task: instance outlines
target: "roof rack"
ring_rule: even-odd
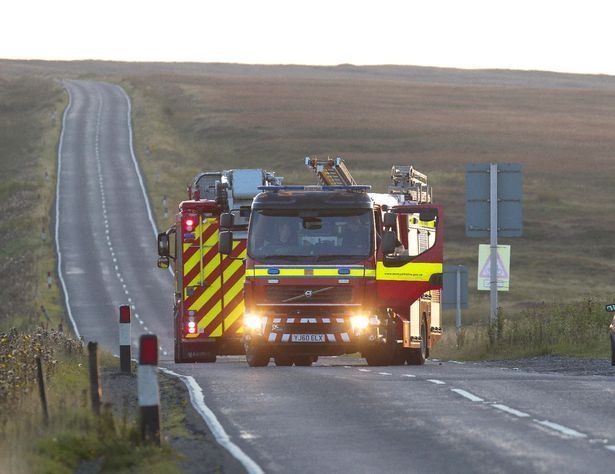
[[[394,165],[391,170],[391,184],[388,188],[389,194],[402,194],[406,200],[415,201],[418,203],[432,203],[432,187],[427,184],[427,176],[417,171],[410,165]]]
[[[292,191],[337,191],[342,190],[352,192],[366,192],[371,190],[371,185],[282,185],[278,186],[274,185],[270,185],[266,186],[259,186],[258,189],[267,192]]]
[[[342,158],[338,157],[334,160],[329,158],[325,161],[319,161],[315,158],[305,157],[305,164],[317,174],[320,184],[331,186],[335,185],[340,186],[348,186],[357,184],[345,164]]]

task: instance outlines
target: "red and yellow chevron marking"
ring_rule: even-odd
[[[246,251],[246,243],[244,239],[233,242],[233,253],[229,256],[220,255],[217,248],[219,228],[217,219],[209,218],[195,227],[194,240],[183,243],[184,309],[193,313],[197,322],[198,333],[189,337],[208,337],[237,336],[243,332],[242,317],[244,311],[243,288],[245,273],[243,262]]]

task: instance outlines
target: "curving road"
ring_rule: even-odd
[[[110,84],[86,81],[65,81],[71,102],[65,114],[59,157],[56,233],[60,274],[74,328],[85,340],[96,340],[113,352],[117,352],[117,306],[128,303],[134,307],[133,342],[144,332],[157,333],[161,347],[161,365],[182,376],[192,387],[196,405],[221,443],[242,462],[247,471],[319,473],[326,472],[416,472],[427,473],[612,472],[615,465],[615,379],[610,376],[579,376],[533,373],[481,365],[431,361],[422,367],[367,368],[362,359],[349,357],[323,358],[313,367],[285,367],[249,368],[242,357],[220,357],[215,365],[176,365],[172,363],[171,316],[172,283],[170,274],[155,267],[155,232],[132,149],[130,123],[130,102],[121,88]],[[199,401],[201,389],[206,406]]]

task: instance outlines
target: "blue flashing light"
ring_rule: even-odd
[[[336,191],[340,190],[360,192],[365,192],[371,190],[371,185],[335,185],[331,186],[325,185],[283,185],[277,186],[271,185],[273,186],[259,186],[258,189],[264,191],[274,192],[285,191]]]
[[[267,271],[268,274],[271,275],[278,275],[280,272],[281,271],[277,268],[269,268]]]
[[[350,273],[350,269],[346,268],[339,268],[338,270],[338,274],[343,275],[349,275]]]

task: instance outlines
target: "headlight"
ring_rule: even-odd
[[[362,331],[366,329],[368,327],[369,323],[369,319],[367,316],[361,315],[355,315],[350,318],[352,329],[355,331]]]
[[[260,316],[252,314],[245,314],[244,317],[244,324],[245,328],[251,331],[260,331],[262,328],[262,320]]]

